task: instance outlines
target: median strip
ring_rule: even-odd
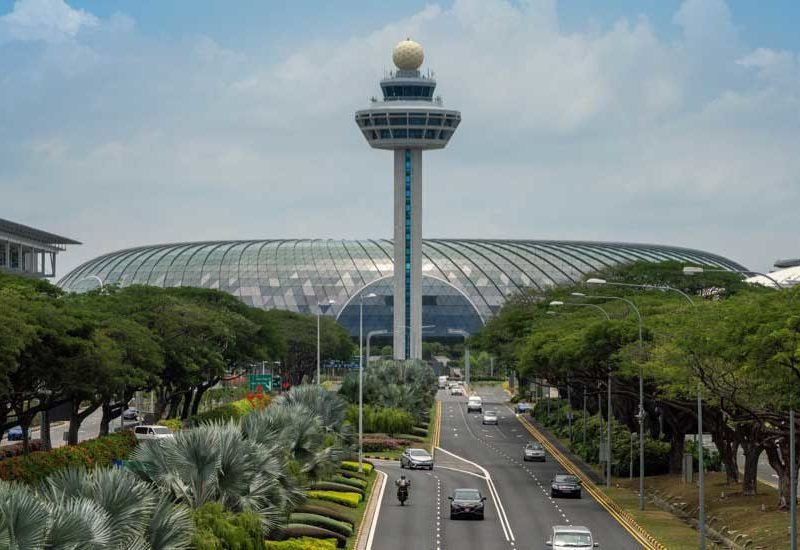
[[[610,515],[615,518],[626,531],[633,536],[635,540],[648,550],[667,550],[667,548],[635,521],[633,517],[610,498],[579,468],[565,455],[557,448],[531,423],[521,415],[515,415],[518,420],[532,436],[536,438],[556,460],[566,470],[580,479],[585,489]]]

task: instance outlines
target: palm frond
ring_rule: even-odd
[[[39,500],[34,492],[22,485],[0,482],[0,546],[14,550],[33,549],[42,548],[46,539],[46,528],[48,513],[46,505]]]

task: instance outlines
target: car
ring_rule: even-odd
[[[558,550],[568,549],[572,550],[576,549],[581,550],[586,550],[600,546],[598,542],[594,542],[591,532],[588,528],[582,526],[564,525],[553,526],[552,537],[546,541],[546,545]]]
[[[487,424],[491,424],[498,425],[498,416],[496,411],[492,411],[486,410],[488,411],[483,412],[482,422],[485,426]]]
[[[462,386],[457,385],[453,385],[450,390],[450,394],[453,395],[463,396],[464,395],[464,391]]]
[[[480,396],[471,396],[468,398],[467,409],[468,413],[474,411],[480,413],[482,412],[482,400]]]
[[[23,434],[21,426],[14,426],[8,430],[7,435],[8,441],[23,440]]]
[[[447,376],[438,376],[438,388],[441,389],[446,389],[447,387]]]
[[[576,476],[568,474],[556,474],[551,482],[551,497],[567,496],[581,499],[581,481]]]
[[[139,414],[139,410],[133,407],[131,407],[124,410],[122,414],[123,420],[138,420]]]
[[[482,496],[479,490],[468,488],[460,488],[454,490],[453,495],[449,497],[450,503],[450,519],[467,518],[484,519],[484,505],[486,498]]]
[[[174,437],[174,433],[168,428],[164,426],[152,425],[143,425],[134,427],[134,435],[137,440],[158,440],[172,438]]]
[[[538,461],[545,462],[546,458],[545,448],[538,442],[530,442],[524,447],[523,454],[523,461]]]
[[[419,448],[409,448],[404,451],[400,458],[400,464],[401,468],[416,469],[425,469],[432,470],[434,466],[434,462],[433,458],[426,450]]]
[[[526,402],[518,402],[515,407],[515,411],[516,413],[521,414],[527,412],[532,408],[530,404]]]

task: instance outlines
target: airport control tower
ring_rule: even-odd
[[[459,124],[461,117],[459,111],[444,109],[440,96],[434,97],[436,82],[430,74],[422,75],[419,70],[423,62],[424,52],[420,44],[408,39],[397,44],[392,55],[397,70],[388,74],[380,83],[383,95],[382,102],[374,98],[370,108],[356,112],[356,122],[372,148],[392,150],[394,154],[394,324],[393,332],[395,359],[422,359],[422,242],[421,238],[422,188],[422,150],[444,148]]]

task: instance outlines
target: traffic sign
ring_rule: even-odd
[[[272,389],[272,374],[249,374],[249,391],[256,391],[260,385],[264,392],[270,392]]]

